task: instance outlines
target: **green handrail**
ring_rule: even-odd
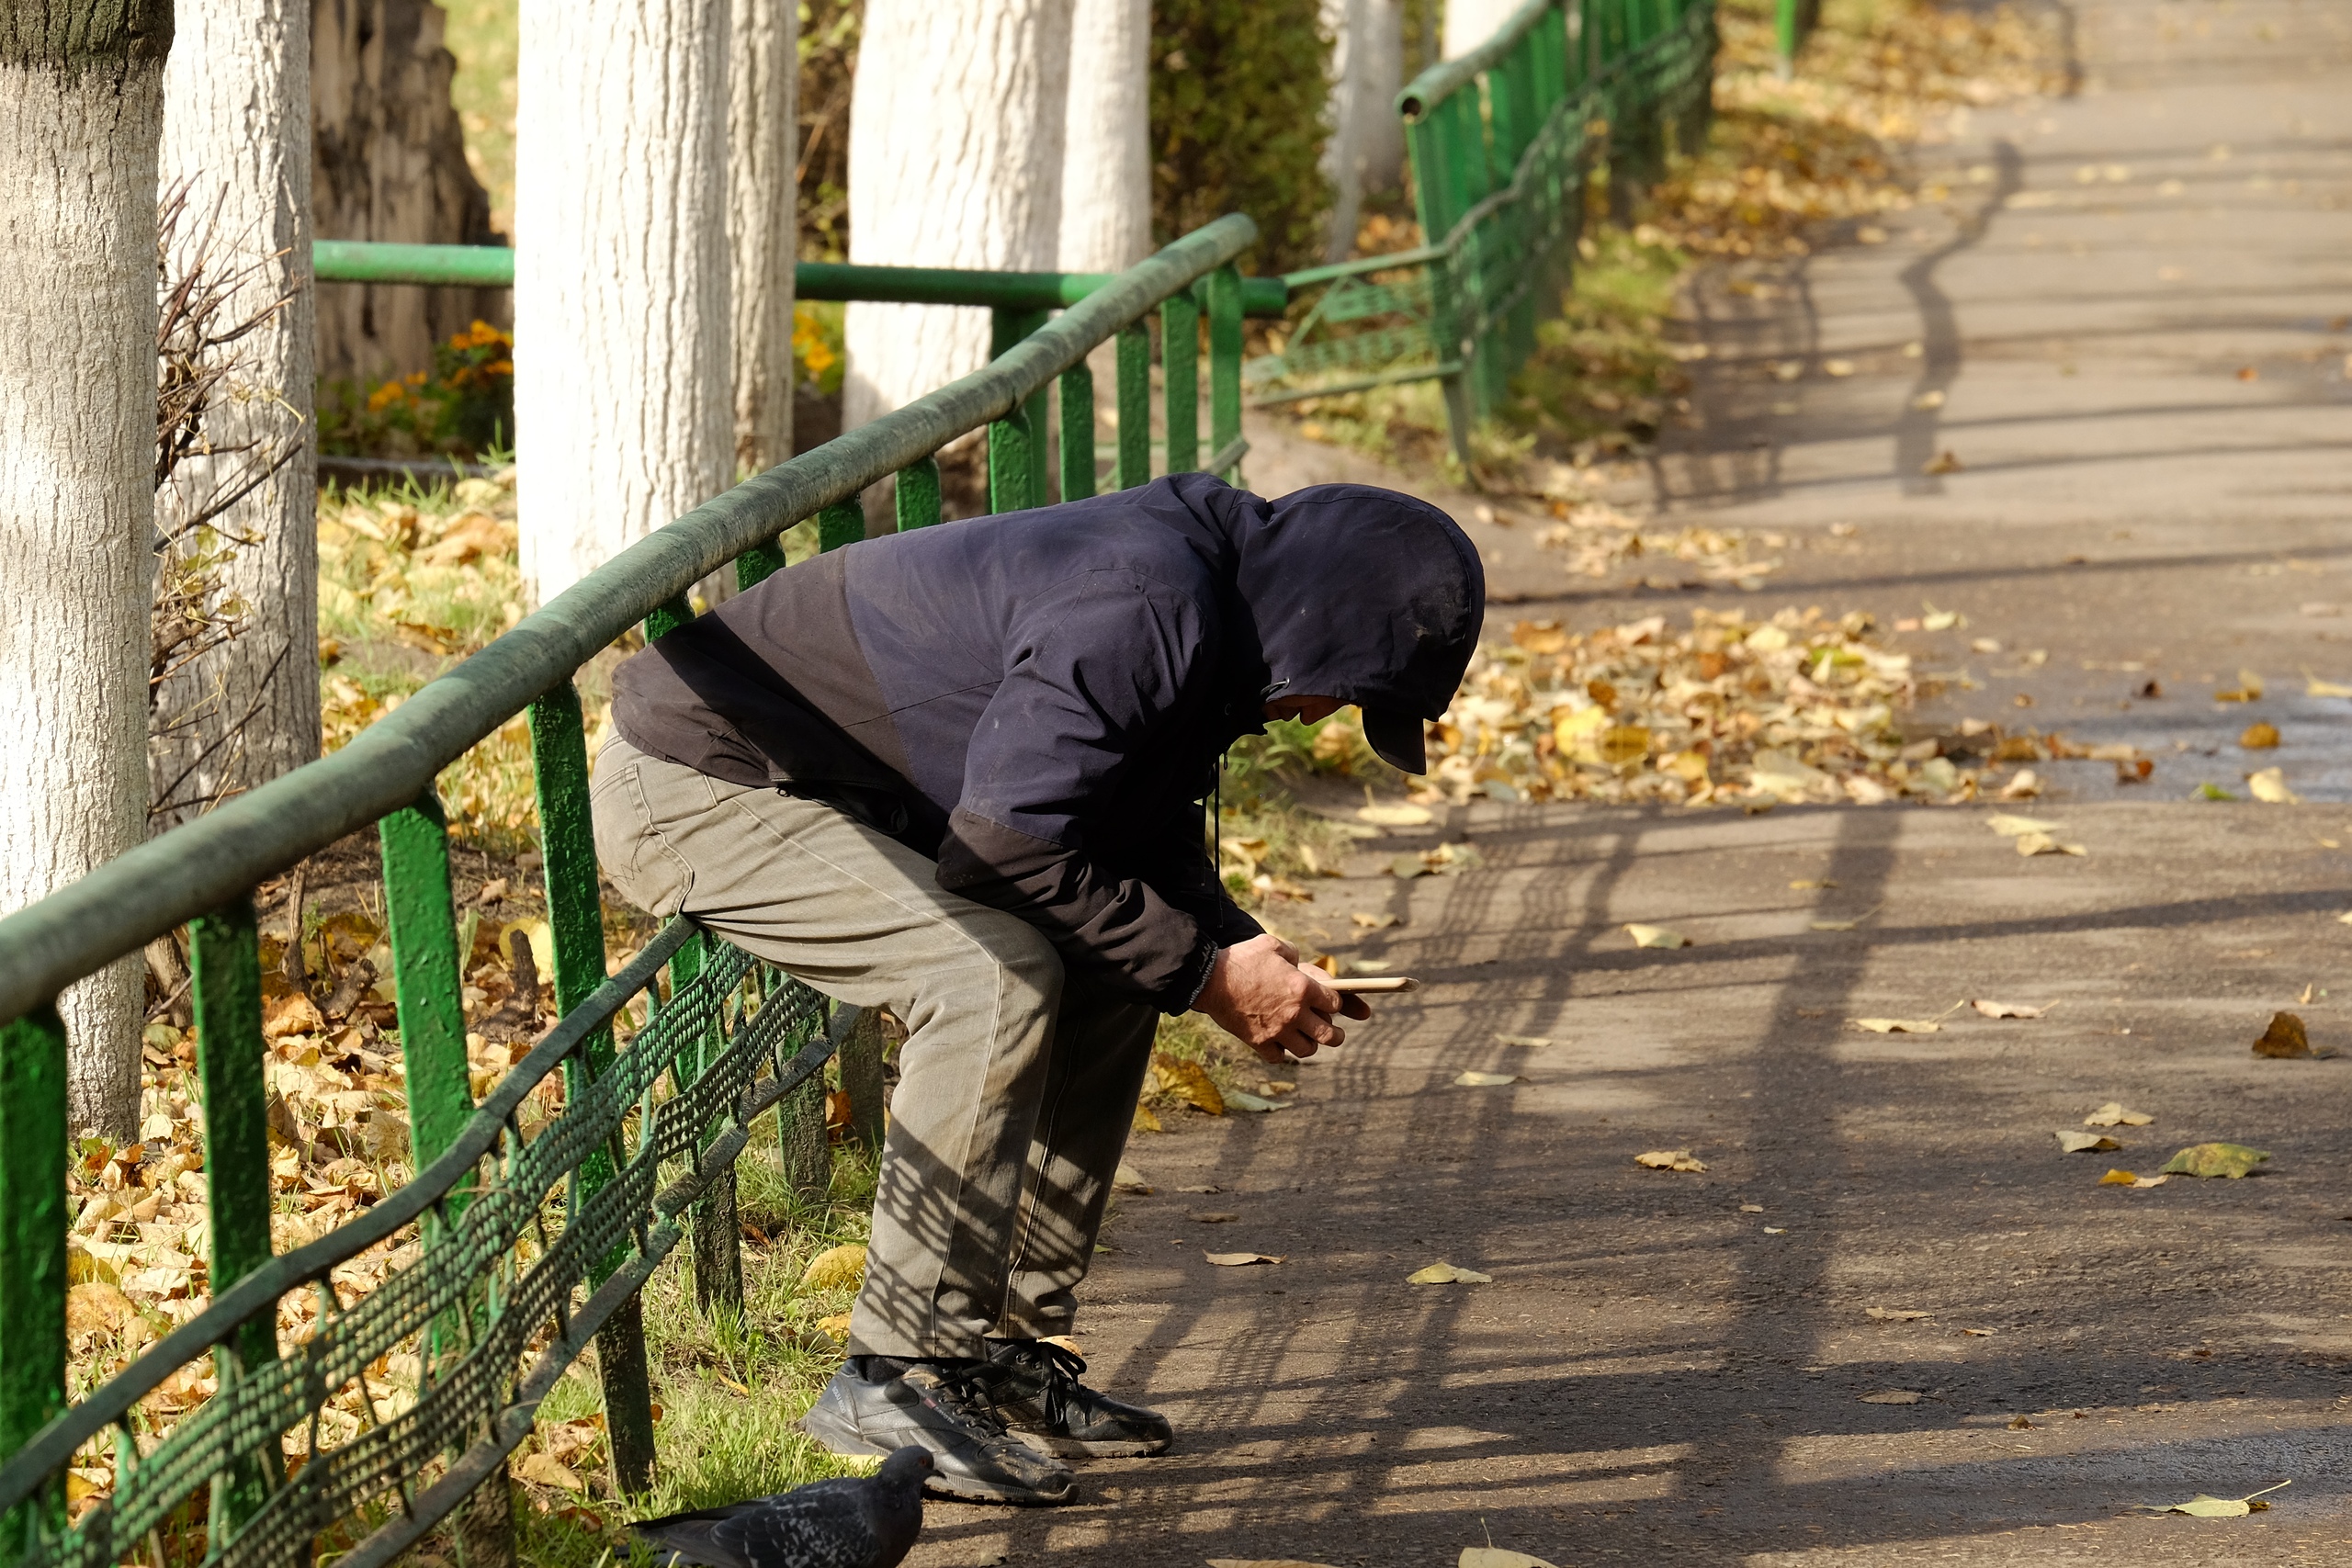
[[[814,516],[825,549],[864,536],[862,489],[895,473],[900,527],[939,521],[936,450],[986,426],[995,508],[1049,499],[1041,403],[1057,389],[1066,435],[1061,495],[1094,491],[1090,349],[1115,340],[1121,435],[1113,481],[1124,488],[1149,478],[1149,311],[1161,311],[1171,469],[1198,463],[1196,355],[1205,313],[1212,463],[1238,463],[1243,282],[1232,264],[1257,231],[1238,214],[1198,230],[1026,330],[987,367],[867,425],[745,481],[627,549],[334,752],[130,852],[0,923],[0,1565],[110,1562],[209,1488],[208,1562],[308,1562],[320,1533],[392,1492],[399,1503],[338,1562],[349,1568],[389,1563],[501,1468],[563,1370],[594,1339],[615,1467],[625,1491],[643,1488],[654,1442],[637,1289],[690,1235],[700,1299],[740,1302],[729,1185],[752,1118],[797,1096],[852,1029],[824,1030],[821,998],[681,919],[607,980],[575,670],[639,622],[650,636],[690,616],[687,588],[730,559],[746,587],[782,565],[782,530]],[[65,1405],[66,1163],[62,988],[185,921],[193,923],[199,1066],[208,1132],[213,1303],[70,1409]],[[254,886],[370,821],[379,830],[415,1178],[359,1218],[298,1252],[270,1258]],[[522,712],[529,715],[560,1022],[478,1106],[469,1090],[446,828],[432,786],[440,769]],[[402,1344],[418,1346],[421,1382],[413,1403],[333,1447],[318,1439],[324,1404],[353,1387],[374,1416],[368,1368]],[[141,1397],[209,1350],[220,1390],[150,1450],[133,1430]],[[415,1225],[422,1255],[346,1310],[327,1280],[334,1265]],[[62,1476],[79,1449],[112,1430],[119,1458],[113,1495],[67,1528]],[[324,1292],[315,1334],[280,1356],[273,1329],[280,1296],[305,1287]],[[516,1117],[526,1096],[561,1073],[564,1106],[526,1140]],[[280,1434],[310,1422],[311,1459],[289,1477],[278,1453]],[[624,1045],[614,1037],[625,1008],[641,998],[647,1021]],[[844,1063],[844,1087],[875,1081]],[[688,1173],[661,1187],[667,1161]]]
[[[1713,0],[1527,0],[1489,39],[1464,55],[1429,67],[1399,94],[1423,247],[1286,275],[1289,290],[1325,289],[1280,352],[1250,362],[1248,380],[1267,404],[1431,378],[1443,383],[1454,451],[1467,467],[1471,427],[1498,406],[1569,276],[1592,163],[1605,149],[1612,201],[1623,210],[1627,194],[1657,179],[1669,145],[1694,148],[1704,138],[1716,41]],[[1588,138],[1593,126],[1607,127],[1605,141]]]
[[[1059,309],[1073,305],[1116,279],[1116,273],[1016,272],[802,262],[796,265],[796,297],[802,299],[962,305],[1026,310]],[[320,281],[491,288],[514,287],[515,251],[505,247],[321,240],[312,243],[313,274]],[[1245,278],[1242,282],[1244,314],[1279,317],[1286,307],[1289,291],[1281,278]]]

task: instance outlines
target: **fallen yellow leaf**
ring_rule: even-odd
[[[1523,1552],[1488,1546],[1463,1548],[1456,1568],[1554,1568],[1553,1564],[1543,1559]]]
[[[1903,1322],[1930,1319],[1934,1314],[1929,1311],[1907,1309],[1892,1309],[1874,1306],[1866,1309],[1867,1315],[1875,1320]]]
[[[1680,933],[1666,927],[1639,923],[1628,923],[1625,928],[1638,948],[1679,949],[1693,945],[1690,941]]]
[[[1705,1172],[1709,1168],[1688,1149],[1646,1151],[1634,1156],[1637,1164],[1649,1168],[1683,1172]]]
[[[2200,1494],[2187,1502],[2169,1505],[2135,1505],[2135,1508],[2158,1513],[2176,1513],[2199,1517],[2241,1517],[2253,1512],[2268,1510],[2272,1505],[2257,1500],[2290,1484],[2290,1481],[2283,1482],[2235,1499],[2226,1499]]]
[[[806,1269],[801,1283],[804,1289],[822,1289],[856,1286],[863,1280],[866,1259],[866,1247],[858,1244],[846,1244],[828,1249],[813,1258]]]
[[[2275,726],[2266,721],[2258,721],[2247,727],[2242,733],[2238,742],[2242,749],[2255,750],[2276,749],[2281,742],[2280,733]]]
[[[1498,1033],[1494,1037],[1497,1043],[1508,1046],[1533,1048],[1551,1047],[1555,1043],[1553,1037]]]
[[[2047,854],[2056,854],[2080,857],[2087,854],[2083,845],[2059,842],[2044,832],[2030,832],[2019,835],[2015,840],[2018,854],[2028,857]]]
[[[2127,1109],[2119,1101],[2109,1101],[2083,1119],[2086,1127],[2110,1127],[2118,1125],[2142,1126],[2151,1124],[2154,1119],[2152,1115]]]
[[[849,1336],[852,1314],[844,1312],[825,1316],[816,1320],[815,1327],[837,1342],[845,1343]]]
[[[1860,1018],[1847,1021],[1849,1025],[1869,1032],[1885,1034],[1899,1033],[1929,1033],[1940,1032],[1941,1024],[1938,1020],[1912,1020],[1891,1018]]]
[[[1212,1115],[1225,1115],[1227,1106],[1220,1090],[1199,1062],[1160,1052],[1153,1054],[1151,1071],[1159,1089]]]
[[[2062,1147],[2062,1152],[2068,1153],[2117,1150],[2122,1146],[2117,1140],[2105,1134],[2062,1129],[2054,1134]]]
[[[2041,1018],[2048,1010],[2047,1006],[2038,1006],[1979,999],[1970,1003],[1976,1011],[1986,1018],[2002,1019],[2033,1020]]]
[[[525,1458],[516,1468],[516,1473],[525,1481],[577,1493],[585,1492],[587,1484],[576,1472],[544,1451],[535,1451]]]
[[[2250,792],[2258,801],[2274,804],[2300,804],[2301,798],[2285,784],[2282,768],[2273,767],[2248,774],[2247,781]]]
[[[1492,1276],[1442,1261],[1423,1268],[1408,1276],[1408,1282],[1416,1284],[1481,1283],[1492,1282]]]
[[[1432,812],[1425,807],[1408,804],[1370,805],[1358,808],[1355,814],[1360,820],[1378,826],[1390,827],[1410,827],[1426,825],[1434,820]]]
[[[1879,1404],[1915,1404],[1921,1402],[1926,1395],[1917,1391],[1902,1390],[1885,1390],[1860,1396],[1860,1402]]]
[[[1457,1087],[1498,1087],[1528,1082],[1525,1077],[1513,1075],[1465,1070],[1457,1076],[1452,1082]]]
[[[1996,813],[1986,819],[1987,826],[2002,836],[2013,838],[2030,833],[2050,833],[2063,827],[2062,823],[2005,813]]]
[[[1284,1256],[1249,1252],[1204,1253],[1204,1257],[1210,1264],[1221,1267],[1235,1267],[1278,1264],[1285,1260]]]

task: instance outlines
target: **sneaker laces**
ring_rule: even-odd
[[[1056,1429],[1067,1428],[1069,1399],[1074,1392],[1082,1392],[1078,1377],[1086,1371],[1087,1363],[1079,1354],[1064,1346],[1040,1340],[1024,1342],[1024,1349],[1043,1361],[1043,1404],[1047,1427]]]
[[[940,1402],[959,1418],[979,1428],[989,1438],[1003,1438],[1008,1431],[996,1407],[991,1385],[1001,1381],[1001,1373],[986,1360],[953,1370],[939,1370],[936,1388]]]

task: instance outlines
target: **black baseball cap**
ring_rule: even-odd
[[[1381,759],[1407,774],[1419,775],[1427,773],[1424,721],[1408,710],[1369,706],[1362,711],[1363,729],[1367,741]]]

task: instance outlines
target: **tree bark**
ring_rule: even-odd
[[[797,235],[797,194],[795,175],[798,103],[798,6],[796,0],[733,0],[729,100],[729,228],[732,317],[735,453],[738,469],[763,470],[792,457],[793,363],[792,342]]]
[[[505,242],[491,226],[489,197],[466,160],[462,128],[449,95],[457,62],[442,43],[447,14],[430,0],[311,0],[313,206],[320,238],[488,245]],[[503,325],[512,319],[509,291],[335,284],[320,294],[317,310],[318,375],[365,381],[431,367],[435,346],[480,318]]]
[[[313,289],[311,281],[310,0],[180,0],[176,43],[166,67],[160,178],[165,189],[187,188],[187,217],[174,236],[182,253],[166,275],[184,276],[193,250],[211,240],[208,267],[243,279],[222,308],[231,322],[262,319],[261,327],[232,347],[239,370],[209,402],[203,425],[216,454],[185,458],[155,498],[157,526],[172,536],[211,498],[291,453],[281,468],[209,524],[215,533],[248,542],[227,555],[220,592],[250,606],[241,634],[196,659],[173,678],[159,711],[181,722],[151,747],[151,770],[165,825],[199,813],[200,806],[172,809],[175,801],[210,802],[275,778],[318,757],[320,745],[316,593]]]
[[[154,253],[163,65],[172,39],[169,0],[40,5],[0,3],[0,548],[22,607],[0,621],[0,723],[15,742],[0,750],[0,908],[20,909],[144,838],[147,655],[156,402]],[[139,1012],[143,963],[137,953],[69,988],[61,1000],[69,1032],[69,1106],[74,1123],[121,1139],[135,1136],[140,1106]]]
[[[1473,51],[1492,37],[1520,7],[1525,0],[1445,0],[1443,57],[1450,60]]]
[[[1072,0],[868,0],[850,117],[851,261],[865,263],[1029,270],[1053,268],[1058,247]],[[856,302],[847,308],[843,428],[853,429],[981,366],[987,357],[989,322],[984,310]]]
[[[1115,273],[1148,255],[1151,243],[1148,63],[1150,37],[1150,0],[1075,0],[1071,28],[1058,253],[1061,270]]]
[[[729,8],[725,0],[524,0],[519,16],[517,176],[516,382],[521,566],[534,593],[543,604],[625,547],[728,486],[735,462],[728,221]]]
[[[1401,184],[1403,140],[1394,101],[1402,85],[1402,0],[1321,0],[1321,20],[1333,40],[1329,118],[1332,131],[1324,151],[1323,170],[1334,187],[1334,205],[1325,253],[1328,263],[1346,259],[1352,250],[1361,218],[1363,199],[1368,194],[1394,190]]]

